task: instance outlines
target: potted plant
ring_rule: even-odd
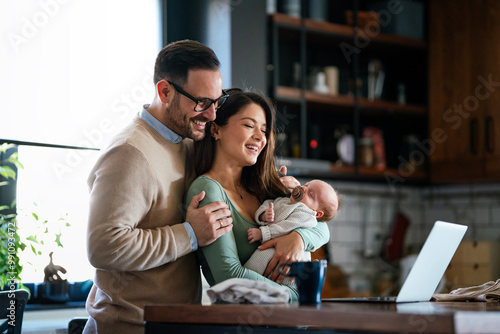
[[[23,268],[19,261],[19,254],[26,246],[19,236],[17,228],[17,222],[16,205],[15,200],[8,203],[3,203],[0,196],[0,271],[2,275],[0,279],[0,291],[6,288],[11,289],[15,289],[22,286],[20,275]],[[5,187],[9,185],[11,181],[16,179],[17,169],[23,167],[18,158],[17,153],[14,149],[15,145],[4,143],[0,145],[0,187]]]

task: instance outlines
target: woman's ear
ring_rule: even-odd
[[[219,126],[213,122],[211,122],[210,127],[211,136],[217,139],[218,139],[219,135]]]
[[[317,211],[316,212],[316,219],[318,219],[324,216],[324,212],[319,210]]]

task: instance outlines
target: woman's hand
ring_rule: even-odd
[[[300,184],[296,178],[292,176],[286,176],[287,172],[287,167],[285,166],[281,166],[279,172],[280,174],[281,172],[282,177],[280,177],[281,182],[289,189],[292,189],[300,185]]]
[[[304,252],[304,243],[299,233],[294,231],[286,235],[272,239],[258,247],[261,251],[273,247],[277,250],[276,251],[274,256],[269,263],[263,275],[276,282],[281,283],[285,277],[279,274],[278,268],[280,264],[300,261]],[[282,270],[287,274],[287,266]],[[272,273],[272,276],[268,276]]]

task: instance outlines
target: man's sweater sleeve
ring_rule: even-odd
[[[148,213],[155,200],[158,184],[150,171],[148,163],[142,154],[135,148],[126,144],[114,148],[107,152],[89,177],[90,197],[89,219],[87,235],[87,250],[90,263],[96,268],[105,270],[136,271],[148,270],[173,261],[182,256],[191,252],[191,243],[187,232],[181,221],[175,222],[168,222],[165,216],[165,223],[161,227],[153,228],[138,227],[139,223]]]

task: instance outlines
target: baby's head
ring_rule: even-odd
[[[311,209],[315,211],[317,220],[321,222],[327,222],[335,217],[339,208],[339,196],[333,187],[324,181],[318,180],[313,180],[303,185],[294,188],[291,195],[290,200],[293,203],[301,202]]]

